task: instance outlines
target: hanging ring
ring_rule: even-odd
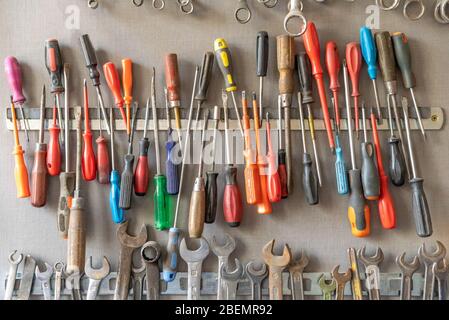
[[[92,9],[96,9],[98,6],[98,1],[96,0],[88,0],[88,7]]]
[[[302,1],[295,0],[291,0],[288,4],[289,13],[285,16],[284,21],[284,30],[291,36],[297,37],[302,35],[306,30],[307,26],[307,21],[302,13],[303,8],[303,4]],[[299,18],[299,22],[300,28],[298,32],[292,32],[288,27],[291,22]]]
[[[248,23],[251,19],[252,14],[250,9],[249,8],[246,0],[239,0],[239,5],[234,14],[235,18],[239,23],[244,24]]]
[[[270,8],[270,9],[275,7],[278,3],[278,0],[267,0],[265,1],[258,1],[262,3],[263,3],[263,4],[266,8]]]
[[[425,12],[426,7],[422,1],[423,0],[407,0],[403,8],[403,15],[408,19],[414,21],[421,19]],[[409,13],[409,9],[412,4],[417,4],[420,8],[420,10],[418,14],[414,16],[413,16]]]
[[[152,7],[155,9],[160,10],[164,9],[165,5],[165,1],[163,0],[152,0]]]
[[[143,5],[144,1],[145,0],[132,0],[133,4],[137,7],[139,7]]]
[[[189,14],[193,13],[194,9],[194,7],[192,1],[185,1],[185,3],[184,4],[180,4],[180,8],[181,12],[185,14]]]
[[[402,0],[394,0],[394,2],[390,5],[389,6],[385,5],[385,0],[376,0],[376,5],[382,9],[382,10],[387,11],[393,10],[397,8],[400,4],[400,1]]]

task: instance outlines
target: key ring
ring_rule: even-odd
[[[449,4],[449,0],[439,0],[436,5],[435,10],[435,17],[438,22],[446,24],[449,23],[449,16],[447,13],[448,8],[447,7]]]
[[[421,19],[425,12],[426,8],[422,0],[407,0],[403,8],[403,15],[408,19],[414,21]],[[420,11],[416,16],[412,16],[409,12],[410,5],[413,5],[411,4],[416,4],[420,6]]]
[[[303,8],[303,4],[302,1],[298,0],[290,0],[288,4],[288,8],[289,12],[288,13],[285,17],[284,20],[284,30],[291,36],[297,37],[302,35],[306,30],[307,26],[307,21],[302,13]],[[301,26],[300,31],[296,33],[289,30],[288,26],[291,21],[296,20],[294,19],[299,19],[300,21],[299,25]]]
[[[269,8],[273,8],[278,4],[278,0],[258,0],[258,2],[262,4],[266,7]]]
[[[143,6],[142,5],[144,2],[144,0],[132,0],[133,4],[137,7]]]
[[[165,5],[165,1],[163,0],[152,0],[152,7],[155,9],[160,10],[164,9]],[[161,5],[158,5],[159,4]]]
[[[181,12],[185,14],[189,14],[193,13],[194,9],[194,8],[193,4],[191,0],[186,1],[180,0],[178,0],[178,2]]]
[[[385,11],[389,11],[397,8],[400,4],[400,1],[402,0],[394,0],[394,2],[389,6],[385,5],[385,0],[376,0],[376,5],[381,8],[381,9]]]
[[[88,7],[92,9],[96,9],[98,6],[98,1],[96,0],[88,0]]]
[[[245,24],[251,20],[251,15],[252,15],[251,11],[248,6],[247,1],[248,0],[239,0],[239,3],[237,9],[236,9],[234,14],[235,18],[239,23],[244,24]]]

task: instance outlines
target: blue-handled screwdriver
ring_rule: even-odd
[[[170,113],[168,96],[168,92],[166,88],[164,90],[165,97],[166,113],[168,127],[167,132],[167,141],[165,145],[166,151],[166,163],[165,161],[167,184],[167,195],[177,195],[179,191],[179,165],[174,160],[174,158],[177,142],[173,140],[172,135],[173,130],[171,126],[171,120]]]
[[[335,137],[336,147],[335,151],[336,159],[335,165],[336,175],[337,191],[339,195],[344,195],[348,194],[349,190],[348,178],[346,169],[346,165],[343,151],[341,147],[339,132],[340,130],[339,126],[336,124],[335,115],[333,121],[335,132]],[[335,102],[333,97],[331,98],[332,104],[332,108],[335,112],[334,104]]]
[[[114,143],[114,113],[112,109],[110,111],[110,128],[111,134],[110,136],[112,170],[110,176],[110,182],[111,186],[109,199],[110,203],[111,213],[113,222],[117,224],[124,222],[124,216],[123,209],[119,208],[120,188],[120,173],[116,170],[115,166]]]

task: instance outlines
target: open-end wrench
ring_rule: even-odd
[[[269,269],[269,292],[270,300],[283,300],[283,286],[282,273],[284,269],[288,266],[292,258],[292,255],[288,244],[285,244],[282,256],[277,256],[273,254],[273,249],[275,241],[274,239],[267,243],[264,247],[262,251],[263,258]]]
[[[436,247],[435,251],[431,252],[426,251],[426,248],[424,242],[418,251],[421,263],[424,264],[425,268],[424,281],[424,285],[423,300],[433,300],[433,294],[432,288],[434,285],[435,277],[431,269],[434,262],[439,263],[446,255],[446,249],[440,241],[436,241]]]
[[[435,262],[432,266],[432,272],[437,281],[438,285],[438,299],[441,300],[447,300],[448,298],[448,287],[447,289],[449,270],[449,264],[447,259],[443,259],[442,262],[442,266],[439,266],[437,262]],[[434,288],[432,290],[434,293]]]
[[[142,246],[141,251],[141,256],[146,268],[146,300],[159,300],[160,286],[160,270],[158,262],[161,256],[161,247],[157,242],[153,241],[149,241]]]
[[[65,264],[62,262],[56,262],[54,266],[55,275],[54,290],[54,300],[59,300],[61,299],[62,281],[63,276],[63,272],[65,269]]]
[[[46,300],[51,300],[51,284],[50,280],[53,274],[53,267],[49,264],[45,262],[46,270],[43,272],[40,271],[39,266],[36,266],[35,273],[36,278],[41,282],[42,289],[45,301]]]
[[[142,298],[143,284],[146,272],[146,266],[143,262],[142,265],[139,267],[132,266],[133,289],[133,299],[136,300],[142,300]]]
[[[188,294],[187,296],[188,300],[198,300],[200,297],[201,282],[202,270],[202,265],[203,261],[209,254],[209,244],[204,238],[200,238],[200,247],[195,250],[189,250],[187,247],[185,238],[183,238],[180,244],[179,252],[181,256],[188,265]]]
[[[268,273],[268,269],[266,264],[262,263],[261,264],[261,268],[257,270],[255,268],[255,264],[257,264],[253,261],[249,261],[251,262],[248,262],[245,268],[246,270],[246,274],[248,277],[251,283],[251,290],[252,300],[262,300],[262,284],[263,280],[267,277]]]
[[[110,264],[108,260],[104,255],[103,262],[101,268],[97,269],[92,268],[92,257],[91,255],[87,261],[86,260],[85,267],[85,271],[84,271],[86,275],[89,279],[88,289],[86,299],[89,300],[96,300],[101,282],[104,278],[108,276],[110,272]]]
[[[347,281],[348,283],[352,278],[352,272],[350,268],[348,268],[347,272],[343,274],[344,273],[339,273],[339,270],[340,266],[338,265],[334,267],[332,271],[332,275],[336,282],[336,293],[335,300],[344,300],[344,292]]]
[[[318,282],[323,294],[323,300],[332,300],[334,292],[335,292],[337,286],[336,281],[333,277],[331,280],[326,280],[326,279],[323,273],[319,278]]]
[[[413,281],[412,278],[414,273],[419,269],[420,265],[419,260],[417,256],[414,257],[411,263],[407,263],[405,260],[406,253],[404,252],[396,258],[396,263],[401,270],[402,275],[401,280],[401,291],[400,300],[411,300],[411,294]]]
[[[134,250],[140,247],[146,242],[147,238],[147,231],[145,225],[142,225],[140,232],[137,236],[130,236],[127,232],[128,220],[120,224],[117,230],[117,236],[121,245],[120,256],[117,279],[114,295],[114,300],[127,300],[129,292],[129,287],[131,272],[132,259],[132,255]]]
[[[235,259],[236,270],[229,271],[229,265],[222,265],[221,272],[223,284],[226,289],[226,293],[225,298],[227,300],[236,300],[238,284],[245,276],[245,270],[243,266],[239,260]]]
[[[351,273],[352,273],[351,286],[353,298],[353,300],[363,300],[362,286],[361,285],[360,275],[358,262],[356,249],[354,248],[349,248],[347,251],[350,263]]]
[[[8,274],[8,278],[6,286],[4,300],[11,300],[12,298],[13,293],[16,280],[18,265],[22,262],[23,258],[23,254],[19,254],[18,258],[14,260],[14,256],[17,252],[17,250],[15,250],[9,255],[8,260],[10,265]]]
[[[29,254],[25,258],[24,267],[22,272],[22,276],[17,293],[17,300],[27,300],[29,299],[33,283],[34,275],[35,274],[36,262]]]
[[[215,236],[212,237],[211,245],[211,249],[218,258],[218,264],[217,287],[217,300],[223,300],[225,297],[225,289],[223,285],[222,278],[221,270],[223,265],[227,266],[230,254],[235,250],[236,244],[235,239],[231,236],[225,232],[224,237],[224,244],[219,244]]]
[[[360,260],[365,266],[366,280],[366,288],[368,289],[369,299],[372,300],[380,300],[380,274],[379,267],[380,263],[384,260],[384,256],[383,252],[379,246],[377,249],[375,255],[370,257],[366,255],[366,248],[364,245],[358,252],[358,256]]]
[[[288,269],[290,276],[290,283],[292,294],[292,300],[304,300],[304,293],[303,274],[305,267],[309,264],[309,260],[307,254],[303,251],[300,259],[295,261],[290,262]]]

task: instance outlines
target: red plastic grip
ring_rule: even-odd
[[[119,75],[117,70],[115,66],[112,62],[108,62],[103,65],[103,70],[108,86],[112,93],[114,98],[115,104],[120,110],[121,115],[126,127],[127,124],[125,111],[123,107],[124,103],[124,100],[121,93],[121,89]]]
[[[323,70],[321,65],[320,54],[320,45],[318,36],[314,22],[308,22],[306,31],[303,36],[303,40],[305,49],[309,57],[311,64],[312,69],[312,73],[314,76],[318,74],[322,74]]]
[[[91,181],[96,179],[96,161],[94,152],[92,144],[92,135],[90,132],[86,132],[83,136],[84,143],[83,147],[82,162],[82,171],[83,177],[85,181]]]
[[[359,43],[353,42],[346,45],[346,58],[348,70],[351,79],[352,87],[352,97],[356,97],[360,96],[359,87],[359,80],[361,68],[363,63],[362,59],[362,55]]]
[[[226,185],[224,190],[223,199],[223,211],[225,220],[231,227],[235,227],[239,226],[242,218],[243,212],[242,200],[241,195],[239,188],[235,185]]]
[[[50,135],[48,147],[47,158],[47,169],[50,176],[59,176],[61,169],[61,152],[60,148],[59,139],[60,129],[56,122],[56,106],[53,109],[53,121],[48,130],[49,130]]]
[[[100,184],[108,184],[110,179],[111,166],[110,164],[108,150],[105,138],[101,136],[96,139],[97,149],[97,164],[98,176],[98,180]]]
[[[340,87],[339,78],[339,74],[341,69],[341,65],[337,45],[334,41],[329,41],[326,46],[326,66],[329,74],[330,82],[330,89],[334,92],[338,91]]]
[[[148,189],[149,182],[149,178],[148,157],[146,156],[139,156],[137,165],[135,170],[134,177],[134,188],[136,195],[142,196],[146,194]]]

